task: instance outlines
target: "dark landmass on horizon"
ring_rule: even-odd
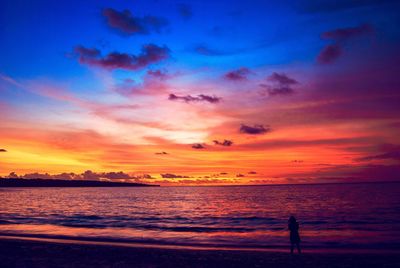
[[[0,187],[158,187],[161,185],[155,185],[140,183],[114,182],[102,181],[78,180],[67,180],[45,179],[30,179],[0,178]]]

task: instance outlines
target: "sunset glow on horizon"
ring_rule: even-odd
[[[398,71],[400,60],[398,3],[391,1],[347,7],[344,0],[332,10],[318,1],[285,1],[281,3],[229,1],[111,1],[86,1],[78,4],[48,1],[0,3],[0,120],[0,177],[11,177],[135,181],[165,185],[207,185],[398,181],[400,173],[400,78]]]

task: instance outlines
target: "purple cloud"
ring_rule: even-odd
[[[245,67],[243,67],[236,70],[231,71],[225,74],[224,77],[229,80],[234,81],[240,81],[247,80],[247,76],[251,73],[249,69]]]
[[[299,84],[298,83],[298,81],[294,79],[287,76],[286,74],[282,73],[278,73],[274,72],[274,73],[270,75],[267,79],[271,84],[260,84],[259,86],[266,90],[267,94],[271,96],[282,95],[288,95],[294,93],[293,85]]]
[[[352,38],[364,35],[368,35],[373,33],[373,28],[371,25],[367,24],[363,24],[355,27],[340,28],[322,33],[321,37],[324,39],[329,39],[337,41],[343,41]]]
[[[269,126],[259,125],[250,126],[243,124],[242,124],[240,128],[240,132],[245,134],[256,135],[263,134],[267,133],[271,131],[271,129]]]
[[[321,36],[322,39],[332,40],[334,43],[328,45],[322,49],[317,58],[317,62],[321,64],[328,64],[333,62],[342,55],[343,48],[343,44],[349,40],[357,37],[369,35],[373,33],[373,27],[368,24],[361,24],[361,25],[354,27],[340,28],[322,33]]]
[[[74,51],[79,57],[79,62],[83,64],[97,66],[108,69],[115,69],[136,70],[144,68],[151,64],[159,62],[168,58],[170,53],[169,47],[163,46],[162,47],[152,44],[148,44],[143,46],[140,55],[134,55],[125,53],[113,52],[105,56],[102,56],[100,51],[94,48],[88,48],[81,46],[77,46]]]
[[[342,49],[340,45],[336,44],[331,44],[333,45],[328,45],[322,49],[322,50],[318,56],[317,59],[318,63],[324,64],[328,64],[333,62],[338,58],[339,58],[342,53]]]
[[[217,103],[221,101],[221,99],[220,97],[212,96],[201,94],[196,96],[196,97],[189,95],[184,96],[180,96],[173,94],[169,94],[169,95],[168,99],[172,101],[183,101],[187,103],[192,102],[201,102],[203,101],[211,103]]]
[[[234,142],[230,140],[226,140],[225,138],[225,140],[221,142],[217,140],[213,140],[213,141],[215,145],[226,146],[231,146],[233,143]]]
[[[269,76],[268,79],[270,81],[275,82],[281,85],[287,85],[287,86],[291,85],[298,84],[298,83],[299,82],[294,79],[287,76],[286,74],[282,73],[277,73],[275,72]]]
[[[122,33],[130,35],[139,34],[148,34],[153,31],[156,32],[160,32],[162,28],[168,24],[167,20],[163,18],[152,16],[137,17],[133,16],[129,10],[119,11],[115,10],[111,8],[105,8],[102,13],[105,18],[106,18],[107,22],[110,27],[119,31]]]

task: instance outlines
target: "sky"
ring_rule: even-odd
[[[35,1],[7,0],[0,3],[0,176],[5,177],[134,181],[167,185],[208,185],[306,183],[375,181],[400,181],[400,60],[399,1],[344,1],[169,1],[165,0],[131,1]]]

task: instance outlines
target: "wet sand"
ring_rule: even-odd
[[[362,252],[350,251],[344,254],[344,251],[306,252],[300,255],[291,255],[290,253],[272,249],[259,251],[246,250],[218,249],[187,247],[140,246],[138,245],[130,246],[106,243],[70,241],[29,240],[3,236],[0,240],[0,267],[208,267],[319,267],[400,267],[400,254],[396,252]]]

